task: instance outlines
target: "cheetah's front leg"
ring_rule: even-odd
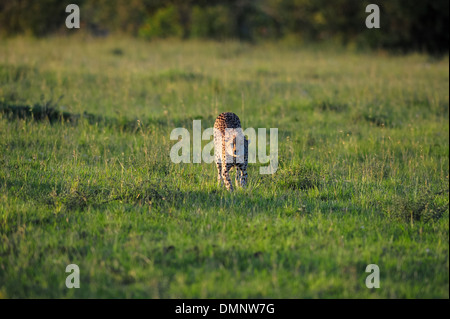
[[[221,163],[217,162],[216,164],[218,172],[218,186],[221,187],[223,186],[222,168],[222,167]]]
[[[222,177],[224,181],[226,187],[228,191],[233,191],[233,188],[232,183],[230,177],[230,173],[231,165],[226,163],[225,164],[225,160],[222,164]]]
[[[240,167],[236,167],[235,183],[236,187],[242,186],[241,185],[241,178],[242,178],[240,169],[238,168]]]
[[[243,167],[242,167],[239,169],[243,172],[241,172],[241,176],[240,181],[241,187],[245,188],[247,184],[248,173],[247,172],[247,167],[245,166]]]

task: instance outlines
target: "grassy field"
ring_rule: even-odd
[[[122,38],[90,39],[91,38],[0,39],[0,298],[389,298],[449,298],[449,57],[437,60],[424,55],[393,56],[382,52],[364,53],[317,47],[302,48],[286,44],[258,44],[164,41],[152,43]],[[250,164],[248,188],[231,194],[217,186],[215,164],[175,164],[170,161],[170,131],[179,126],[192,131],[192,120],[202,119],[202,130],[213,126],[215,116],[224,111],[236,112],[245,128],[279,128],[279,170],[273,175],[259,175],[259,167],[267,164]],[[81,289],[66,289],[66,265],[74,263],[80,267]],[[380,269],[380,289],[368,289],[365,284],[367,264],[377,264]]]

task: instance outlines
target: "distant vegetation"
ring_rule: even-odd
[[[449,52],[449,0],[424,0],[420,1],[400,0],[319,0],[315,1],[303,0],[227,0],[173,0],[169,1],[155,0],[85,0],[71,1],[49,0],[38,1],[30,0],[0,1],[0,35],[28,34],[40,36],[56,33],[73,33],[78,31],[65,29],[64,22],[66,17],[65,8],[68,3],[78,3],[81,9],[82,30],[101,36],[113,33],[120,33],[152,39],[167,37],[225,39],[238,39],[252,42],[267,39],[290,38],[297,42],[329,42],[363,48],[382,48],[402,52],[415,50],[439,54]],[[381,8],[381,28],[368,30],[365,26],[366,13],[364,8],[371,3],[376,3]]]

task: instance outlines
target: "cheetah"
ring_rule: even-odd
[[[214,137],[215,159],[218,172],[218,183],[220,187],[225,183],[226,189],[233,192],[233,186],[230,177],[230,170],[234,167],[236,167],[236,186],[245,187],[247,183],[248,147],[248,141],[243,133],[239,117],[236,114],[229,112],[222,113],[216,118],[214,126]]]

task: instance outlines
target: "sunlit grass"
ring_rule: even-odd
[[[20,39],[2,40],[0,47],[0,108],[14,110],[26,106],[52,107],[77,121],[26,119],[13,112],[0,114],[0,297],[33,297],[242,298],[252,297],[279,298],[448,298],[448,260],[449,91],[448,57],[437,61],[424,55],[390,56],[383,53],[365,53],[289,47],[273,44],[248,45],[235,42],[162,41],[150,42],[118,38],[95,39],[81,38]],[[258,175],[260,164],[250,164],[248,189],[230,194],[216,186],[216,170],[213,164],[173,164],[170,160],[170,131],[179,126],[192,130],[192,119],[202,119],[202,129],[212,127],[215,117],[222,111],[237,112],[244,127],[279,128],[279,169],[274,176]],[[365,287],[365,266],[376,262],[381,270],[381,289],[371,290]],[[81,289],[66,289],[64,268],[71,263],[80,265]]]

